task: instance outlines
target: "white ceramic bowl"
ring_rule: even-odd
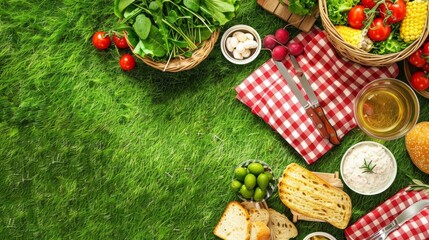
[[[336,240],[336,238],[329,234],[325,232],[315,232],[313,233],[312,233],[308,235],[303,239],[306,240],[312,240],[312,238],[316,237],[314,236],[319,236],[324,237],[330,240]]]
[[[221,50],[225,58],[232,63],[241,65],[249,63],[253,61],[259,54],[261,50],[262,42],[260,37],[257,31],[253,28],[247,25],[235,25],[225,31],[221,39],[220,46],[221,46]],[[258,45],[255,49],[251,49],[251,55],[248,57],[244,58],[241,60],[233,57],[233,53],[228,50],[226,46],[226,44],[227,38],[232,36],[236,31],[240,31],[244,33],[250,33],[254,38]]]
[[[379,143],[371,141],[364,141],[356,144],[349,148],[343,156],[341,161],[340,170],[343,181],[350,189],[357,193],[364,195],[375,195],[381,193],[391,186],[396,177],[397,171],[397,165],[395,157],[388,148]],[[362,167],[366,164],[374,167],[372,172],[365,172],[366,168]]]

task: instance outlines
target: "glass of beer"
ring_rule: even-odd
[[[360,129],[368,135],[377,139],[390,140],[396,139],[404,136],[417,122],[419,115],[420,108],[418,99],[413,89],[403,82],[397,79],[378,79],[369,83],[362,88],[355,99],[354,106],[354,114],[356,122]]]

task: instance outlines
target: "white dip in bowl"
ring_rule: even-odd
[[[341,175],[344,182],[351,190],[363,195],[373,195],[378,194],[386,190],[393,182],[396,176],[397,170],[397,166],[396,161],[392,153],[384,146],[376,142],[369,141],[365,141],[354,145],[347,150],[342,159],[340,169]],[[369,169],[364,167],[365,165],[369,166]],[[368,170],[372,168],[372,172]]]

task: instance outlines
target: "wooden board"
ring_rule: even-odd
[[[313,172],[314,173],[327,182],[331,185],[338,188],[342,189],[343,188],[343,184],[339,177],[339,173],[337,172],[333,173],[329,173]],[[306,221],[321,222],[325,222],[325,221],[308,217],[291,210],[291,212],[293,215],[293,221],[294,223],[300,220]]]
[[[319,16],[319,11],[317,6],[314,7],[311,15],[303,16],[298,15],[291,13],[288,7],[288,1],[284,1],[287,3],[283,4],[278,0],[257,0],[257,2],[262,8],[280,18],[292,25],[305,32],[309,32],[313,26],[316,20]]]

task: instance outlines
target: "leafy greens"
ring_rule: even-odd
[[[292,13],[297,14],[302,16],[306,15],[310,15],[315,4],[315,0],[289,0],[289,9]]]
[[[331,21],[334,25],[343,25],[347,24],[347,20],[348,12],[353,6],[357,5],[360,1],[361,0],[327,0],[328,15]]]
[[[239,6],[239,0],[114,0],[114,13],[120,20],[117,29],[126,31],[128,40],[134,48],[134,53],[144,57],[149,57],[153,59],[165,61],[170,58],[175,58],[181,56],[188,57],[192,55],[192,52],[199,48],[202,42],[210,38],[211,34],[218,28],[224,25],[235,17],[235,14]]]

